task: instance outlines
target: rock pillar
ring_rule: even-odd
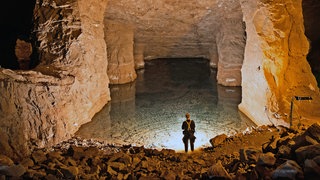
[[[133,44],[134,32],[132,26],[126,24],[122,24],[118,22],[109,21],[105,21],[106,26],[105,31],[106,36],[105,37],[107,45],[108,59],[108,75],[110,80],[110,84],[122,84],[134,81],[137,76],[135,70],[135,64],[133,52]]]
[[[312,96],[312,101],[307,101],[295,102],[294,107],[293,115],[309,117],[314,116],[319,116],[319,90],[316,82],[306,58],[309,49],[309,45],[304,33],[302,10],[301,0],[291,0],[285,1],[281,0],[269,1],[260,0],[254,1],[240,0],[246,25],[247,39],[244,61],[242,68],[242,101],[239,106],[240,110],[252,119],[257,125],[266,124],[284,125],[288,126],[289,122],[290,104],[293,96]]]
[[[71,137],[78,129],[80,125],[90,121],[94,114],[100,110],[110,99],[108,86],[109,82],[107,74],[107,60],[106,46],[104,38],[104,25],[103,20],[107,0],[62,0],[58,1],[50,0],[45,1],[37,0],[34,12],[34,19],[36,36],[39,43],[38,51],[40,52],[40,63],[35,69],[28,71],[14,71],[7,69],[0,69],[0,148],[4,154],[14,159],[19,159],[29,154],[35,148],[47,147]]]
[[[212,47],[209,52],[210,66],[212,68],[217,68],[219,58],[218,54],[217,45],[214,43]]]
[[[145,64],[144,59],[144,50],[145,44],[135,44],[134,47],[134,53],[135,67],[136,71],[137,69],[141,69],[144,68]]]
[[[219,84],[226,86],[241,86],[241,69],[243,61],[243,57],[245,44],[245,28],[240,17],[237,19],[228,19],[221,22],[220,28],[216,38],[217,48],[219,58],[217,66],[218,70],[217,79]]]

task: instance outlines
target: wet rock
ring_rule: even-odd
[[[315,144],[317,145],[312,145],[300,147],[301,148],[296,149],[295,153],[297,158],[297,160],[299,163],[303,163],[306,159],[313,159],[315,157],[320,155],[320,144]]]
[[[0,166],[10,166],[14,164],[14,162],[8,157],[4,155],[0,154]]]
[[[218,161],[218,162],[211,166],[208,170],[208,176],[211,178],[220,178],[231,179],[230,175],[228,173],[224,167],[222,166],[221,161]]]
[[[257,165],[266,166],[273,166],[275,164],[276,160],[276,158],[275,158],[273,153],[269,152],[265,154],[261,154],[258,159],[257,164]]]
[[[227,138],[228,136],[226,134],[223,134],[219,135],[209,140],[212,146],[212,147],[216,147],[223,143]]]
[[[302,179],[304,178],[303,173],[301,168],[295,161],[289,160],[279,166],[277,168],[272,174],[272,179]]]
[[[26,171],[26,169],[20,164],[16,165],[6,166],[0,166],[0,174],[13,177],[19,177],[23,175]]]

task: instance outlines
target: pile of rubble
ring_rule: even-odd
[[[147,149],[143,147],[135,147],[130,145],[118,147],[91,140],[83,140],[76,138],[70,140],[62,143],[50,149],[40,149],[33,152],[31,156],[23,160],[18,163],[14,163],[11,159],[3,155],[0,155],[0,179],[7,179],[13,177],[19,177],[25,179],[214,179],[216,178],[225,179],[316,179],[320,174],[320,125],[314,124],[307,129],[300,131],[284,128],[278,129],[274,127],[267,128],[262,131],[270,131],[272,128],[272,136],[258,148],[244,146],[229,154],[222,154],[218,152],[228,148],[232,144],[247,137],[255,133],[262,133],[260,129],[253,130],[253,133],[231,137],[221,136],[211,140],[213,147],[203,149],[190,153],[178,153],[173,150],[167,149],[158,150],[156,149]]]

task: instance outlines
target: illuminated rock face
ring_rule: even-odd
[[[37,37],[40,43],[39,50],[41,53],[41,63],[33,71],[13,71],[6,69],[0,69],[0,132],[1,136],[0,141],[0,149],[7,155],[14,158],[18,158],[27,155],[34,148],[46,147],[66,139],[70,137],[84,123],[90,121],[94,114],[100,110],[110,99],[108,87],[109,82],[107,74],[107,58],[106,47],[104,37],[104,31],[103,14],[105,10],[106,0],[75,0],[49,1],[43,2],[39,0],[37,2],[34,15],[36,19],[35,25],[38,30]]]
[[[134,81],[137,76],[135,70],[135,65],[133,51],[133,40],[134,36],[133,27],[129,24],[124,24],[112,21],[105,21],[105,37],[107,45],[108,59],[108,73],[110,84],[122,84]]]
[[[311,96],[314,100],[310,102],[303,101],[294,103],[294,118],[298,124],[297,116],[311,117],[315,116],[319,117],[319,90],[316,82],[306,58],[309,49],[309,45],[304,33],[301,1],[290,0],[285,2],[281,1],[249,1],[241,0],[241,4],[246,24],[247,39],[244,62],[242,68],[242,102],[239,106],[240,110],[242,111],[258,124],[279,124],[288,125],[290,113],[290,103],[293,96]]]

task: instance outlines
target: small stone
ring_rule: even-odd
[[[315,156],[317,157],[313,158],[313,162],[314,160],[319,166],[320,164],[320,156]]]
[[[85,153],[83,149],[83,148],[75,146],[70,146],[72,147],[69,147],[68,151],[68,155],[73,157],[75,160],[79,160],[85,157],[86,157]]]
[[[60,152],[54,151],[50,151],[52,152],[47,153],[47,157],[50,159],[56,159],[60,161],[61,161],[65,158],[61,155],[63,153]]]
[[[175,154],[175,151],[171,149],[162,149],[161,152],[163,156],[166,156]]]
[[[306,159],[304,163],[304,171],[305,177],[306,179],[310,179],[311,177],[315,176],[319,176],[320,174],[320,167],[315,161],[310,159]],[[308,178],[309,176],[310,178]]]
[[[211,178],[220,178],[231,179],[230,175],[228,173],[223,166],[222,167],[221,161],[218,161],[217,163],[211,166],[208,170],[208,176]]]
[[[278,151],[277,156],[281,158],[285,158],[288,159],[291,157],[291,148],[286,145],[281,145],[278,149]]]
[[[89,148],[85,150],[85,156],[88,157],[94,157],[98,155],[99,153],[99,149],[96,147],[89,147]]]
[[[112,176],[116,176],[117,174],[118,173],[114,170],[113,170],[111,166],[108,166],[107,169],[107,173],[111,175]]]
[[[223,143],[227,138],[228,136],[226,134],[222,134],[220,135],[219,135],[209,140],[210,144],[211,142],[212,147],[216,147]]]
[[[4,155],[0,154],[0,166],[10,166],[14,164],[14,162],[8,157]]]
[[[320,144],[315,144],[317,145],[312,145],[300,147],[301,148],[296,149],[295,153],[297,158],[297,160],[299,163],[303,163],[306,159],[313,159],[315,157],[320,155]]]
[[[257,162],[259,155],[259,154],[263,153],[260,150],[252,148],[247,148],[249,149],[240,149],[240,159],[242,162],[255,163]]]
[[[62,172],[64,178],[69,179],[73,179],[77,176],[79,172],[78,168],[74,166],[70,166],[70,167],[61,168],[61,172]]]
[[[36,164],[40,164],[47,160],[47,158],[45,154],[42,150],[38,150],[34,152],[33,152],[31,156],[32,156],[33,159]]]
[[[137,157],[135,157],[133,158],[132,167],[135,168],[141,161],[141,159]]]
[[[19,177],[23,175],[26,171],[26,169],[20,164],[16,165],[6,166],[0,166],[0,174],[13,177]]]
[[[194,162],[198,164],[203,166],[207,164],[206,163],[203,159],[195,159]]]
[[[259,156],[257,164],[259,165],[266,166],[273,166],[275,164],[276,160],[276,158],[275,158],[273,153],[270,152],[266,152],[268,153],[262,154]]]
[[[160,177],[163,179],[171,180],[175,180],[177,175],[173,172],[168,170],[167,170],[161,174]]]
[[[26,168],[28,168],[34,166],[34,163],[32,159],[28,158],[27,158],[23,160],[22,159],[21,164]]]
[[[272,174],[272,179],[303,179],[303,173],[300,166],[294,161],[290,160],[287,160],[286,162],[277,167],[277,168]]]

